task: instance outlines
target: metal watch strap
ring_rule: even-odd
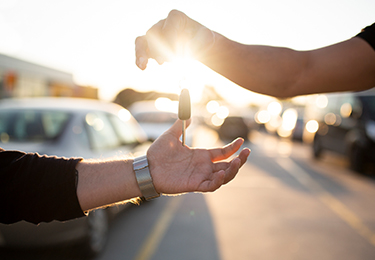
[[[143,196],[146,200],[149,200],[160,196],[160,194],[156,192],[156,191],[153,184],[152,178],[150,174],[148,165],[147,156],[145,155],[143,156],[137,157],[134,159],[133,166],[138,184],[138,185]]]

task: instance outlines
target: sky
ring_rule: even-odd
[[[0,53],[72,73],[77,84],[94,86],[99,88],[100,99],[112,100],[119,91],[125,88],[134,88],[141,91],[157,90],[166,92],[179,93],[182,79],[191,86],[192,98],[198,99],[204,84],[215,86],[219,92],[238,104],[247,104],[261,98],[229,81],[196,61],[187,65],[175,64],[167,64],[160,66],[153,61],[144,72],[135,66],[134,42],[136,37],[144,34],[154,24],[167,16],[170,10],[175,9],[185,12],[189,16],[211,29],[220,33],[233,40],[246,44],[259,44],[288,47],[299,50],[305,50],[318,48],[345,40],[357,34],[362,28],[375,22],[375,0],[225,0],[173,0],[66,0],[62,1],[40,0],[0,0],[0,28],[1,34]]]

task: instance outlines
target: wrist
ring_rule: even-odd
[[[200,61],[205,58],[209,54],[216,43],[216,35],[217,33],[203,26],[200,27],[197,31],[195,35],[189,44],[189,48],[192,55],[196,60]]]
[[[133,167],[138,185],[144,199],[149,200],[160,196],[160,193],[157,192],[154,186],[146,154],[145,156],[136,157],[133,162]]]
[[[225,40],[225,37],[215,31],[209,30],[211,32],[203,39],[202,40],[201,45],[197,51],[193,52],[196,59],[200,62],[204,64],[209,61],[213,59],[216,59],[219,54],[223,51],[221,46],[223,43],[223,37]]]

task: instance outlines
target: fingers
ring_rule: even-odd
[[[193,37],[195,29],[197,23],[181,12],[176,10],[172,10],[166,19],[160,21],[150,28],[147,32],[145,36],[138,37],[136,40],[136,63],[139,68],[143,70],[145,69],[149,58],[155,59],[160,65],[167,61],[172,60],[175,55],[183,54],[187,43]]]
[[[206,192],[211,191],[211,192],[216,190],[222,186],[222,185],[227,183],[231,181],[237,174],[239,170],[246,161],[250,153],[250,150],[246,148],[246,149],[242,150],[238,157],[234,158],[231,162],[223,162],[217,163],[213,166],[215,171],[212,175],[211,179],[202,182],[197,191]]]
[[[238,157],[241,161],[240,167],[247,161],[249,154],[250,156],[251,150],[247,148],[246,148],[242,150],[238,156]]]
[[[161,20],[153,26],[147,31],[146,35],[142,36],[136,38],[135,44],[136,60],[136,64],[139,68],[143,70],[147,68],[148,59],[151,58],[155,59],[160,65],[164,63],[168,58],[171,54],[171,53],[163,38],[161,34],[162,30],[165,20]]]
[[[212,175],[211,179],[202,182],[198,190],[204,192],[210,191],[214,191],[219,188],[223,185],[231,181],[237,174],[246,161],[251,151],[247,148],[241,151],[239,155],[230,162],[221,162],[214,164],[214,171],[215,171]]]
[[[244,139],[240,138],[238,138],[231,143],[221,148],[217,148],[211,149],[209,150],[212,162],[213,161],[217,161],[221,160],[226,159],[232,155],[240,148],[244,141]]]
[[[165,21],[166,20],[161,20],[149,29],[146,34],[147,44],[148,44],[149,58],[152,58],[156,60],[161,66],[167,58],[167,57],[171,55],[170,52],[171,52],[169,48],[166,44],[165,40],[162,36],[162,29],[164,25]]]
[[[242,150],[238,157],[234,158],[230,163],[229,167],[225,170],[225,175],[224,184],[225,184],[231,181],[237,174],[240,168],[244,165],[247,160],[247,159],[250,154],[250,150],[246,148]]]
[[[242,150],[240,154],[230,162],[223,162],[215,163],[213,168],[214,172],[212,174],[210,178],[200,184],[197,191],[206,192],[215,191],[223,185],[231,181],[237,174],[242,165],[246,162],[251,150],[247,149],[247,148]]]
[[[247,159],[250,154],[250,149],[246,148],[242,150],[238,156],[229,162],[219,162],[214,164],[214,166],[213,170],[216,172],[223,170],[225,171],[225,178],[224,183],[227,183],[233,179],[236,175],[241,167],[246,163]]]
[[[149,58],[147,53],[148,47],[146,36],[141,36],[136,38],[135,45],[136,60],[136,64],[139,68],[143,70],[146,69],[148,61],[148,57]]]
[[[177,55],[181,54],[184,48],[184,43],[182,38],[182,34],[185,29],[186,25],[186,21],[188,18],[185,14],[181,12],[176,10],[172,10],[165,21],[162,30],[162,34],[165,39],[166,42],[169,46],[174,54]]]
[[[216,190],[222,186],[224,184],[225,172],[226,171],[222,170],[213,174],[213,178],[209,180],[207,180],[201,183],[197,190],[201,192],[212,192]]]

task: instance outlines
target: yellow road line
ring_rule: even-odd
[[[170,198],[166,206],[162,211],[162,213],[155,224],[152,230],[143,244],[134,260],[148,260],[152,257],[160,243],[175,214],[177,210],[181,200],[182,200],[183,196],[178,196],[176,197]]]
[[[371,244],[375,247],[375,233],[370,230],[361,220],[358,216],[332,195],[325,190],[318,182],[314,181],[306,171],[300,167],[289,158],[277,158],[277,163],[299,182],[304,186],[317,195],[320,201],[326,205],[329,208],[339,217],[350,226],[359,234],[367,240]]]

